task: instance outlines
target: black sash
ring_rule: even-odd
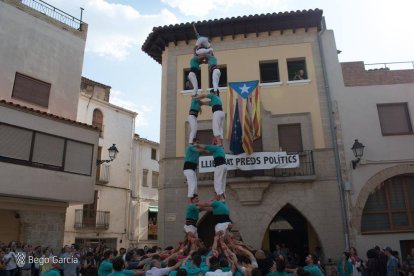
[[[215,224],[229,222],[231,223],[232,222],[229,216],[230,215],[214,215],[214,218]]]
[[[192,116],[198,117],[198,113],[200,113],[196,110],[192,109],[189,111],[189,115],[194,115]]]
[[[185,161],[183,170],[191,169],[192,170],[196,171],[197,167],[198,164],[187,161]]]
[[[226,164],[226,162],[225,158],[221,157],[217,157],[215,158],[214,159],[214,166],[216,167],[221,165]]]
[[[212,108],[213,113],[216,111],[222,111],[223,110],[221,105],[213,105]]]

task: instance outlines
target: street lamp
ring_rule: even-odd
[[[360,161],[362,156],[363,156],[364,147],[366,147],[363,144],[358,141],[358,139],[355,139],[355,141],[351,149],[352,149],[353,152],[356,159],[354,160],[352,160],[352,165],[354,170],[356,169],[357,165]]]
[[[114,143],[109,149],[108,147],[109,157],[111,159],[105,160],[97,160],[97,165],[100,165],[104,163],[108,163],[112,161],[116,158],[118,152],[119,152]]]

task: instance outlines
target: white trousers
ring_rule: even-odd
[[[226,186],[226,182],[227,170],[226,164],[222,164],[224,165],[217,166],[215,167],[214,172],[214,188],[217,195],[220,195],[225,193]]]
[[[197,38],[196,45],[197,47],[201,47],[210,48],[210,43],[208,39],[208,37],[201,36]]]
[[[213,134],[215,137],[220,136],[221,139],[224,139],[224,129],[223,131],[224,125],[225,114],[224,111],[216,111],[213,113],[212,124],[213,130]]]
[[[215,226],[215,233],[217,233],[221,231],[223,231],[224,234],[226,234],[226,229],[227,231],[228,227],[231,223],[232,222],[227,222],[223,223],[217,223]]]
[[[187,180],[188,188],[188,198],[191,198],[195,195],[193,194],[197,194],[197,178],[195,170],[187,169],[183,171],[185,176]]]
[[[190,129],[189,138],[189,143],[193,143],[193,139],[196,137],[198,128],[197,117],[193,115],[188,115],[188,120]]]
[[[193,87],[193,89],[192,96],[197,95],[198,89],[198,83],[196,75],[194,72],[190,72],[188,75],[188,79],[189,79]]]
[[[200,48],[196,50],[196,54],[198,55],[202,55],[203,56],[209,54],[210,56],[213,52],[213,48]]]
[[[197,238],[197,228],[193,225],[184,225],[184,229],[185,233],[193,233]]]
[[[212,82],[214,91],[217,91],[219,88],[219,82],[221,74],[221,71],[217,68],[213,70],[212,75]]]

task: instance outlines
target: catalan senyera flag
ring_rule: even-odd
[[[229,82],[229,95],[227,103],[228,116],[227,117],[227,138],[230,142],[230,149],[235,155],[244,152],[249,156],[253,151],[253,141],[261,136],[260,109],[260,104],[259,89],[258,87],[259,81],[255,80],[256,81],[236,82]]]

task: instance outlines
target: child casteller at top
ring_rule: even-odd
[[[197,40],[194,49],[194,57],[190,61],[190,71],[188,75],[188,78],[191,83],[193,90],[192,94],[193,96],[197,95],[198,87],[198,83],[197,79],[196,74],[200,69],[200,64],[208,64],[209,70],[212,74],[212,78],[213,88],[214,92],[218,92],[219,84],[221,73],[217,65],[217,60],[213,53],[213,49],[207,37],[201,36],[197,31],[194,25],[193,25],[195,32]]]

